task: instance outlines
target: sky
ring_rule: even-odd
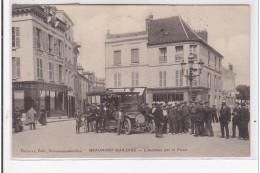
[[[201,30],[206,29],[208,33],[208,44],[214,48],[224,56],[223,63],[223,67],[228,67],[229,63],[233,64],[234,71],[236,74],[236,85],[243,84],[250,85],[250,10],[249,6],[225,6],[221,5],[215,6],[190,6],[148,5],[56,5],[57,9],[65,11],[72,20],[74,24],[73,32],[75,41],[81,44],[80,53],[78,61],[86,71],[94,71],[98,77],[105,77],[105,37],[108,30],[113,34],[141,31],[145,31],[145,19],[147,16],[152,14],[154,19],[174,16],[178,15],[191,26],[192,29],[197,30]]]

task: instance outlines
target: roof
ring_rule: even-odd
[[[172,17],[153,20],[150,20],[148,24],[148,45],[154,45],[172,43],[182,42],[189,41],[196,41],[201,43],[210,49],[221,57],[223,57],[223,56],[198,36],[190,27],[189,25],[178,16],[174,16]]]
[[[147,32],[145,31],[142,31],[138,32],[133,32],[129,33],[115,34],[107,34],[107,39],[119,38],[124,37],[138,36],[147,34]]]

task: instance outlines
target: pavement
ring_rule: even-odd
[[[69,121],[76,120],[74,118],[70,118],[67,116],[60,116],[56,117],[47,117],[47,123],[61,122],[65,121]]]
[[[12,140],[12,154],[14,158],[127,158],[143,158],[164,159],[168,158],[179,159],[187,157],[192,158],[197,157],[202,158],[217,157],[246,157],[250,156],[250,142],[234,138],[226,139],[220,138],[220,125],[216,123],[213,123],[215,137],[194,137],[193,135],[187,134],[177,135],[167,134],[162,138],[155,138],[154,134],[136,132],[130,135],[121,135],[119,136],[115,133],[99,133],[95,134],[94,132],[87,133],[83,133],[83,128],[81,128],[81,133],[76,135],[75,125],[75,121],[62,121],[50,123],[46,126],[37,125],[37,129],[30,131],[27,125],[22,133],[13,133]],[[231,123],[229,126],[231,132]]]

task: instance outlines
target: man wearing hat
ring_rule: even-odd
[[[205,114],[205,110],[202,102],[200,100],[199,105],[196,109],[195,125],[195,135],[193,136],[197,137],[200,136],[204,136],[204,128]]]
[[[162,122],[163,116],[162,104],[160,102],[160,105],[159,103],[154,111],[154,115],[155,127],[155,133],[156,137],[162,137],[162,127],[161,123],[164,123]]]
[[[231,119],[231,112],[229,107],[227,106],[225,101],[222,101],[222,103],[220,111],[220,115],[219,119],[221,128],[221,137],[219,138],[223,138],[225,137],[224,128],[226,132],[226,139],[229,139],[229,129],[228,125]]]
[[[182,134],[183,130],[182,114],[182,106],[179,104],[177,104],[176,116],[177,124],[178,127],[176,133]]]
[[[198,106],[198,102],[191,102],[190,112],[191,118],[190,116],[191,120],[191,134],[194,134],[195,124],[196,110],[196,109]]]
[[[235,138],[236,136],[236,127],[238,128],[239,134],[239,138],[241,138],[240,123],[241,110],[239,102],[236,102],[236,104],[233,110],[232,115],[232,138]]]
[[[244,140],[248,140],[249,139],[248,124],[250,121],[250,116],[249,109],[247,108],[245,103],[242,103],[241,106],[242,106],[241,111],[240,127],[241,129],[241,136]]]
[[[205,136],[210,136],[208,135],[213,136],[214,136],[212,125],[211,122],[212,124],[212,119],[211,108],[209,107],[209,103],[207,100],[205,103]]]
[[[190,114],[189,109],[187,105],[187,102],[185,101],[183,102],[182,113],[183,125],[184,125],[183,127],[184,133],[188,133],[189,132],[189,128]]]
[[[176,117],[173,105],[172,104],[171,102],[168,107],[168,119],[169,133],[174,134],[176,126],[175,123],[176,119],[175,121]]]

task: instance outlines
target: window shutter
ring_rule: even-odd
[[[139,74],[140,73],[136,72],[136,86],[140,85],[139,84]]]
[[[134,76],[135,78],[134,73],[133,71],[132,73],[132,78],[131,76],[132,82],[132,86],[136,85],[135,84],[135,81]]]
[[[15,47],[15,27],[12,27],[12,47]]]
[[[16,38],[15,36],[16,47],[20,47],[20,31],[19,27],[15,27],[15,32]]]
[[[21,76],[20,73],[20,59],[18,56],[16,59],[16,77],[20,77]]]
[[[181,70],[180,71],[180,86],[183,86],[183,74]]]
[[[118,77],[118,85],[120,88],[121,84],[121,74],[119,72]]]
[[[16,78],[16,68],[15,57],[12,57],[12,78]]]
[[[114,87],[117,87],[117,74],[114,74]]]
[[[36,27],[33,27],[33,47],[36,47],[37,43],[37,38],[36,31]]]
[[[166,75],[166,71],[164,71],[163,76],[163,86],[166,87],[166,80],[167,76]]]
[[[46,49],[46,33],[44,32],[42,32],[42,36],[43,48],[44,52]]]
[[[43,31],[40,31],[40,49],[43,50]]]
[[[42,65],[42,59],[40,59],[40,77],[43,78]]]
[[[180,85],[179,84],[179,77],[178,70],[176,70],[176,76],[175,74],[176,82],[176,86]]]
[[[52,37],[51,42],[51,47],[50,45],[51,49],[51,53],[54,54],[54,37]]]
[[[162,71],[160,71],[159,74],[159,86],[162,87]]]

